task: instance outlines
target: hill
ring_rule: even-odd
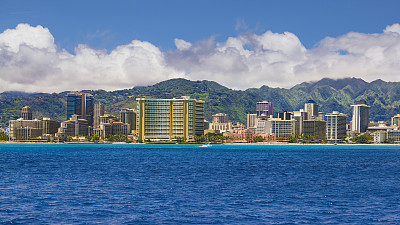
[[[146,87],[135,87],[131,89],[119,90],[110,92],[102,90],[83,90],[87,92],[93,94],[96,100],[105,104],[107,112],[118,116],[120,108],[136,106],[135,98],[140,97],[171,98],[186,95],[206,102],[205,108],[206,118],[210,120],[212,114],[221,112],[228,113],[231,121],[246,123],[246,113],[255,113],[256,102],[264,100],[272,101],[274,105],[274,113],[283,110],[293,111],[304,107],[305,102],[312,99],[319,104],[320,111],[327,113],[336,110],[347,114],[351,117],[351,105],[358,100],[366,100],[371,107],[370,112],[370,119],[376,121],[380,120],[387,121],[394,115],[400,112],[400,83],[377,80],[369,83],[357,78],[333,79],[325,78],[316,82],[307,82],[299,84],[289,89],[265,87],[251,88],[244,91],[230,89],[212,81],[191,81],[184,79],[173,79],[165,81]],[[66,92],[49,94],[43,93],[4,92],[0,94],[0,122],[3,126],[8,124],[8,120],[19,118],[21,108],[26,105],[33,108],[35,118],[49,117],[61,121],[66,119]]]

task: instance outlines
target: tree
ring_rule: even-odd
[[[181,137],[177,136],[173,138],[178,142],[176,143],[184,143],[185,141],[184,137]]]
[[[373,137],[367,134],[363,134],[363,135],[356,136],[354,139],[355,142],[360,144],[364,144],[369,143],[373,140]]]
[[[0,140],[3,141],[8,141],[9,140],[9,136],[4,133],[0,133]]]
[[[257,136],[253,137],[253,142],[254,142],[258,143],[256,142],[262,142],[266,139],[264,137],[260,136]]]

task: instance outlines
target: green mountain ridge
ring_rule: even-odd
[[[112,91],[96,90],[83,90],[94,95],[96,101],[105,104],[107,113],[118,115],[121,108],[127,107],[131,108],[136,107],[136,97],[169,98],[184,96],[190,96],[196,99],[205,101],[205,109],[206,119],[210,120],[212,114],[221,112],[229,114],[230,120],[246,123],[246,113],[255,113],[257,101],[267,100],[273,102],[275,115],[280,110],[294,111],[304,107],[304,103],[311,99],[319,104],[319,111],[327,113],[334,111],[339,111],[348,115],[348,121],[351,116],[351,105],[360,100],[366,100],[370,107],[370,120],[379,121],[388,121],[394,115],[400,113],[400,82],[386,82],[379,79],[369,83],[359,78],[352,78],[336,79],[324,78],[316,82],[304,82],[289,89],[269,87],[265,85],[259,88],[250,88],[243,91],[230,89],[213,81],[194,81],[179,78],[167,80],[147,87],[136,87],[129,89]],[[49,94],[45,93],[3,92],[0,96],[0,124],[7,127],[9,119],[16,119],[20,117],[20,111],[23,106],[28,105],[33,109],[35,118],[49,117],[61,121],[66,119],[66,92]]]

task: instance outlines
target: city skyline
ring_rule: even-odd
[[[395,9],[400,3],[393,1],[354,1],[350,3],[346,1],[325,2],[311,1],[306,3],[293,1],[272,2],[258,1],[248,4],[237,1],[232,2],[222,1],[215,3],[208,2],[183,4],[178,1],[164,3],[156,1],[107,4],[103,2],[96,4],[90,1],[79,4],[75,2],[67,4],[48,2],[40,4],[16,1],[1,1],[0,6],[0,49],[1,53],[0,62],[4,65],[0,70],[0,91],[54,92],[93,89],[114,90],[149,85],[172,78],[180,77],[192,80],[212,80],[234,89],[243,89],[265,85],[273,87],[289,87],[304,81],[315,81],[325,77],[333,78],[358,77],[368,81],[379,79],[398,82],[400,37],[400,19]],[[90,11],[84,9],[91,7]]]

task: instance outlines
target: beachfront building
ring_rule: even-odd
[[[400,130],[389,130],[391,131],[387,131],[387,140],[388,140],[395,143],[400,143]]]
[[[383,131],[379,130],[381,131],[377,131],[373,133],[374,141],[375,145],[376,144],[384,143],[385,142],[387,137],[387,132],[385,131]]]
[[[32,109],[28,106],[24,106],[21,111],[21,118],[14,120],[9,120],[9,131],[10,139],[15,140],[17,139],[22,140],[26,140],[46,136],[54,135],[57,131],[58,127],[60,127],[60,123],[49,118],[42,118],[44,120],[32,119]]]
[[[326,121],[316,120],[305,120],[303,123],[303,136],[312,136],[319,140],[325,140],[326,138]]]
[[[163,140],[171,140],[181,136],[186,141],[194,141],[195,136],[199,136],[204,134],[204,101],[200,101],[183,95],[181,98],[165,99],[137,98],[138,106],[138,112],[136,129],[137,127],[136,133],[138,140],[152,139]]]
[[[327,121],[326,126],[326,133],[328,142],[336,142],[341,141],[342,138],[346,136],[346,120],[347,116],[344,114],[337,111],[334,111],[331,113],[326,114]]]
[[[36,138],[42,135],[43,133],[43,124],[41,120],[34,119],[32,120],[25,120],[22,118],[20,118],[16,120],[10,120],[9,123],[9,134],[11,139],[13,140],[17,139],[22,140],[28,140],[32,138]]]
[[[272,134],[275,138],[282,137],[290,137],[295,135],[295,120],[293,119],[287,120],[283,120],[280,118],[271,118],[265,121],[265,127],[264,129],[266,134]]]

